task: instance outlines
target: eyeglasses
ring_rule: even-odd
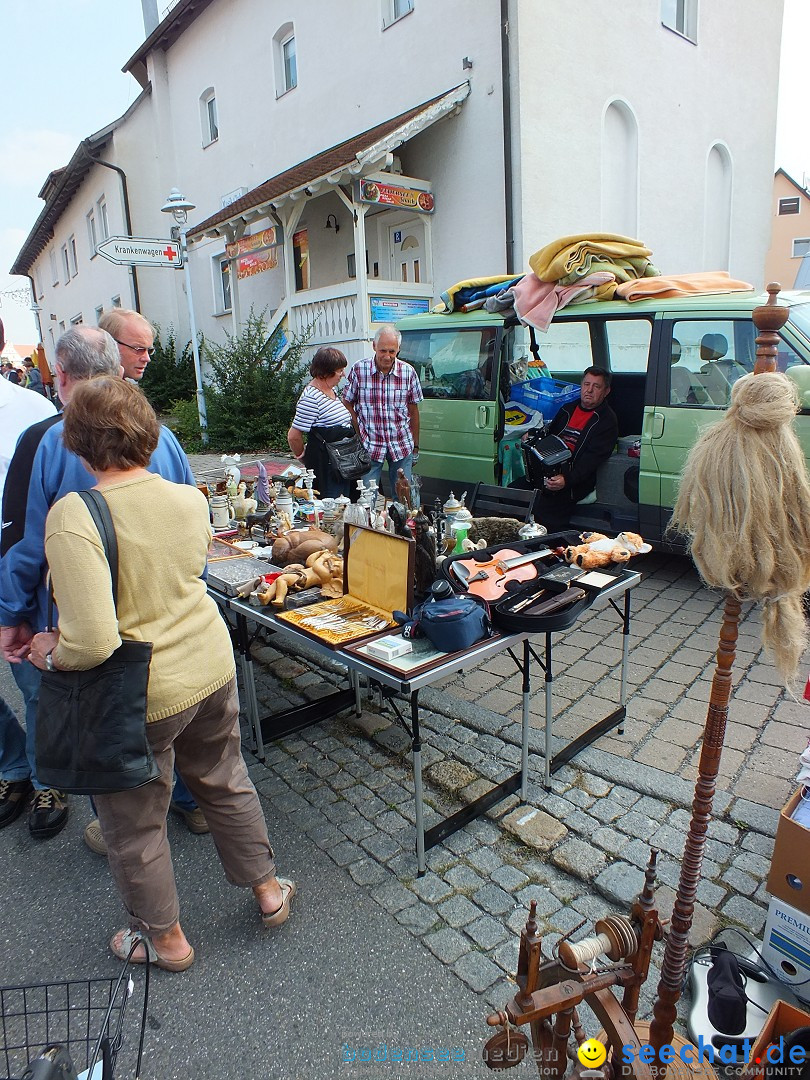
[[[155,346],[149,347],[137,346],[126,343],[117,339],[113,339],[120,345],[122,345],[136,354],[140,356],[147,354],[151,357],[155,352]]]

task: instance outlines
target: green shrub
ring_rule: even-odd
[[[294,341],[281,359],[276,358],[279,334],[269,338],[265,319],[266,309],[258,314],[252,308],[239,335],[226,334],[226,344],[220,345],[203,341],[204,355],[210,371],[205,388],[210,449],[234,452],[287,448],[286,437],[305,378],[306,368],[302,354],[308,335]]]
[[[158,413],[170,413],[176,401],[184,401],[196,395],[196,385],[193,356],[189,341],[179,353],[174,330],[171,326],[166,333],[165,341],[161,339],[159,329],[155,339],[155,351],[145,371],[140,385],[152,405]]]

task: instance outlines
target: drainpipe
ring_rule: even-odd
[[[121,181],[122,195],[127,235],[132,236],[132,226],[126,173],[118,166],[94,156],[90,151],[85,140],[80,145],[87,158],[94,163],[115,171],[120,177]],[[137,270],[136,266],[130,266],[134,305],[134,309],[140,313],[140,300],[138,283]]]
[[[501,0],[500,10],[501,20],[501,51],[504,171],[505,201],[505,226],[506,274],[515,273],[514,260],[515,241],[514,236],[514,214],[512,184],[513,171],[512,164],[512,135],[509,38],[509,0]]]

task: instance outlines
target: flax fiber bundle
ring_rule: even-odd
[[[786,683],[792,681],[808,639],[802,606],[802,594],[810,588],[810,483],[804,457],[791,422],[799,409],[796,387],[785,375],[776,372],[744,376],[733,385],[730,407],[724,419],[704,432],[687,457],[671,527],[689,537],[691,554],[704,582],[763,604],[762,642]]]

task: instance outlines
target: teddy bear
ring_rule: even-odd
[[[596,569],[616,563],[627,563],[632,555],[651,550],[650,546],[644,543],[642,537],[635,533],[623,532],[613,540],[603,534],[595,532],[583,535],[583,544],[567,547],[564,552],[564,557],[567,563],[576,565],[584,569]]]

